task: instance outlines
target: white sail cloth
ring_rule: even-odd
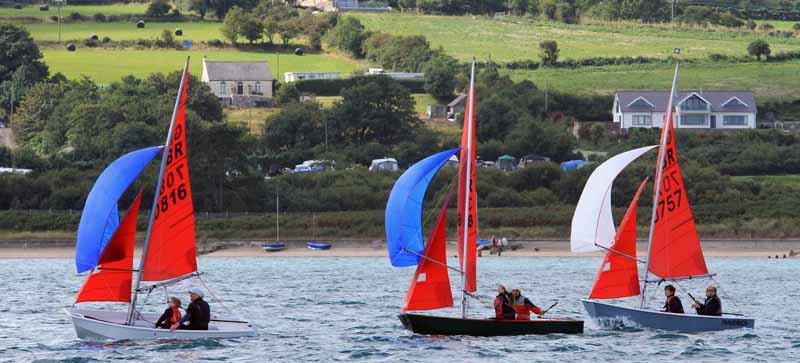
[[[615,229],[611,206],[611,188],[614,180],[620,172],[635,160],[648,151],[657,147],[657,145],[651,145],[621,153],[611,158],[596,168],[585,184],[573,217],[571,227],[571,251],[575,253],[596,251],[601,249],[596,245],[608,247],[612,244],[615,234]]]

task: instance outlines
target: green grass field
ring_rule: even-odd
[[[784,63],[761,63],[739,64],[715,63],[685,64],[681,66],[679,84],[682,89],[703,89],[752,90],[759,101],[788,101],[797,99],[800,80],[800,62],[786,62]],[[514,80],[530,79],[541,88],[548,88],[565,92],[583,94],[612,94],[618,90],[653,89],[669,90],[673,73],[673,67],[669,65],[635,65],[629,66],[590,67],[574,69],[542,69],[534,71],[513,71],[509,72]]]
[[[203,50],[189,51],[167,50],[123,50],[80,48],[75,52],[57,49],[43,49],[44,59],[50,68],[51,73],[60,72],[70,78],[84,75],[100,83],[110,83],[128,75],[143,77],[153,73],[166,73],[182,69],[186,56],[192,56],[190,72],[199,77],[202,71],[201,60],[204,55],[208,55],[209,60],[240,61],[252,61],[265,60],[269,62],[273,76],[293,71],[311,71],[351,73],[358,65],[345,59],[333,56],[312,54],[301,56],[281,54],[279,64],[275,53],[235,51],[237,50]]]
[[[800,189],[800,175],[794,175],[791,174],[787,175],[772,175],[750,176],[736,176],[732,177],[733,180],[738,181],[752,181],[762,183],[766,183],[799,189]]]
[[[175,39],[179,40],[206,41],[213,39],[224,39],[220,32],[221,23],[213,22],[186,22],[180,23],[162,22],[153,22],[147,23],[145,28],[139,30],[134,22],[97,23],[91,22],[62,24],[62,41],[87,39],[92,34],[97,34],[100,39],[108,35],[113,41],[144,39],[157,39],[164,29],[173,31],[177,28],[181,28],[184,35]],[[39,24],[25,24],[24,26],[36,41],[58,41],[58,24],[52,23],[41,23]]]
[[[601,56],[607,57],[626,56],[668,57],[676,46],[681,48],[684,57],[702,58],[711,53],[735,55],[745,55],[748,42],[761,37],[749,32],[694,28],[674,30],[663,27],[652,27],[627,23],[600,25],[571,25],[530,20],[525,18],[507,17],[501,20],[495,20],[484,17],[457,16],[423,16],[392,13],[362,13],[353,15],[360,19],[367,29],[403,35],[425,35],[433,47],[443,47],[446,52],[461,60],[468,60],[473,58],[503,61],[539,58],[538,43],[544,40],[557,40],[561,58],[580,59]],[[800,38],[767,38],[774,52],[800,49]]]
[[[101,13],[107,15],[144,14],[149,4],[148,2],[140,3],[104,5],[67,5],[62,7],[61,11],[62,17],[68,17],[71,13],[76,12],[88,17],[90,17],[97,13]],[[40,17],[46,20],[53,16],[58,14],[57,6],[51,5],[48,11],[41,11],[37,5],[32,6],[27,6],[20,9],[16,9],[9,7],[0,7],[0,18],[21,17]]]
[[[279,108],[224,108],[224,114],[225,118],[228,123],[238,125],[249,129],[252,134],[260,135],[262,131],[265,119],[275,113],[279,112]]]

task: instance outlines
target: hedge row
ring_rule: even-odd
[[[310,93],[319,96],[336,96],[340,95],[342,89],[352,87],[353,85],[353,78],[342,78],[340,79],[325,79],[307,80],[299,81],[294,83],[297,89],[302,93]],[[410,93],[426,93],[424,87],[425,83],[425,79],[399,79],[396,81],[408,89]]]

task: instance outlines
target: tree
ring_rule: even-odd
[[[171,7],[167,1],[161,0],[153,0],[149,5],[146,11],[145,16],[152,18],[158,18],[163,17],[167,15],[171,9]]]
[[[292,102],[282,105],[281,111],[269,117],[265,122],[263,140],[269,151],[284,154],[279,158],[289,161],[295,161],[312,156],[310,152],[313,147],[324,142],[323,110],[317,102]]]
[[[277,21],[269,17],[268,17],[263,20],[263,25],[264,33],[266,36],[270,45],[274,45],[274,37],[279,31],[279,27]]]
[[[329,44],[355,57],[361,58],[364,54],[363,45],[365,38],[365,28],[357,18],[351,16],[347,16],[340,20],[330,33],[328,40]]]
[[[280,106],[282,105],[294,102],[299,102],[300,100],[301,94],[297,88],[294,83],[288,83],[281,85],[276,94],[276,100]]]
[[[210,0],[190,0],[189,5],[189,10],[197,12],[200,16],[204,20],[210,6]]]
[[[549,40],[547,41],[543,41],[539,43],[540,55],[541,60],[543,64],[548,65],[554,65],[557,63],[559,50],[558,45],[556,41]]]
[[[278,29],[281,36],[282,43],[284,47],[287,47],[292,39],[296,38],[301,32],[296,19],[288,19],[282,21],[278,23]]]
[[[747,21],[746,25],[749,30],[755,30],[757,26],[757,23],[753,20],[751,19]]]
[[[231,42],[235,46],[239,35],[241,34],[241,25],[245,20],[246,16],[247,16],[241,8],[235,6],[229,10],[225,16],[222,27],[221,32],[225,38]]]
[[[439,56],[428,62],[423,69],[425,76],[425,91],[432,95],[439,100],[446,100],[451,97],[455,88],[456,79],[455,78],[457,64],[455,60],[446,56]]]
[[[793,30],[796,32],[800,31],[800,23],[795,23],[793,26]]]
[[[0,104],[3,110],[10,110],[12,105],[17,106],[24,97],[30,87],[48,76],[48,68],[42,61],[42,54],[28,32],[23,28],[8,24],[0,24]]]
[[[244,36],[249,42],[252,45],[254,41],[261,39],[263,35],[264,29],[262,22],[251,14],[245,14],[242,19],[242,23],[240,25],[240,34]]]
[[[748,46],[747,50],[749,54],[757,57],[757,60],[761,60],[761,56],[764,55],[767,59],[771,53],[771,50],[769,45],[766,41],[762,40],[758,40],[751,42]]]

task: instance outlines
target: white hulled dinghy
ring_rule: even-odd
[[[697,332],[754,327],[754,319],[742,317],[738,314],[724,313],[720,316],[697,315],[692,313],[680,314],[663,312],[648,306],[646,291],[648,286],[671,282],[679,285],[679,281],[703,279],[713,280],[714,274],[708,272],[687,195],[679,163],[674,134],[673,101],[676,93],[678,69],[676,65],[672,89],[663,121],[655,178],[652,212],[646,262],[636,258],[636,206],[646,180],[640,186],[616,232],[611,212],[611,189],[614,178],[632,162],[656,146],[649,146],[625,152],[609,159],[597,168],[587,181],[579,201],[572,221],[571,252],[605,251],[605,257],[589,297],[582,302],[588,314],[604,326],[633,326],[683,332]],[[603,299],[618,299],[640,295],[637,308],[597,301]],[[637,261],[646,264],[645,276],[640,289]]]
[[[185,111],[188,83],[188,57],[181,79],[177,98],[165,145],[137,150],[123,156],[115,161],[101,173],[87,198],[79,225],[76,249],[76,266],[78,273],[90,271],[72,307],[64,310],[73,322],[78,338],[89,340],[194,339],[227,338],[257,335],[257,331],[250,323],[232,318],[217,318],[213,313],[207,330],[183,330],[155,329],[154,324],[159,314],[140,313],[136,306],[141,293],[150,294],[158,289],[163,289],[189,279],[197,279],[210,292],[201,278],[197,268],[195,226],[187,153]],[[141,259],[138,270],[133,270],[136,225],[142,192],[138,195],[120,224],[117,209],[118,200],[154,157],[162,152],[161,165]],[[77,305],[91,302],[119,302],[128,304],[127,311],[106,310],[83,308]],[[214,307],[225,306],[217,297]]]

